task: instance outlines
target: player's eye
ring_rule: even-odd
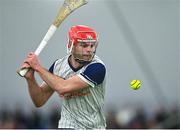
[[[93,48],[95,45],[95,43],[93,43],[81,42],[80,45],[81,46],[84,48],[85,48],[89,46],[91,47],[89,48]]]
[[[85,48],[89,45],[84,42],[81,42],[80,45],[84,48]]]
[[[90,46],[92,49],[95,45],[96,44],[91,44]]]

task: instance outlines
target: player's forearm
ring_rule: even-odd
[[[33,102],[36,107],[39,107],[43,105],[46,101],[44,97],[44,93],[43,92],[41,87],[40,89],[40,87],[37,83],[35,79],[35,78],[31,79],[27,79],[29,93]]]
[[[38,72],[40,76],[52,89],[60,94],[64,94],[67,90],[67,85],[65,80],[57,76],[52,74],[48,71],[45,69],[41,67],[42,68],[39,68],[37,72]]]

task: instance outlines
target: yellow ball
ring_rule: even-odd
[[[140,80],[132,80],[130,84],[131,88],[135,90],[139,89],[141,87],[141,83]]]

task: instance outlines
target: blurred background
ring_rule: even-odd
[[[107,68],[107,78],[105,110],[107,122],[107,128],[180,128],[180,85],[179,81],[180,77],[179,45],[180,13],[180,0],[89,0],[88,4],[82,7],[73,13],[64,21],[47,46],[42,52],[39,57],[42,64],[47,68],[57,59],[66,55],[67,34],[69,28],[74,25],[81,24],[87,25],[93,27],[99,35],[99,44],[97,54],[105,63]],[[57,124],[60,117],[61,100],[58,94],[54,94],[46,104],[40,108],[35,108],[30,98],[25,80],[17,75],[16,71],[21,65],[28,52],[35,50],[41,40],[44,36],[56,15],[59,8],[63,2],[62,0],[0,0],[0,93],[0,128],[57,128]],[[130,82],[134,79],[139,79],[142,84],[141,88],[137,91],[130,89]],[[42,82],[37,74],[38,83]]]

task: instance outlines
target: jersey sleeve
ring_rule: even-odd
[[[55,63],[57,60],[50,66],[49,71],[49,72],[53,74],[54,70],[54,67]]]
[[[98,85],[102,83],[104,80],[106,72],[106,69],[104,65],[100,63],[92,63],[94,64],[90,64],[83,72],[78,75],[80,78],[91,86],[93,87]]]

